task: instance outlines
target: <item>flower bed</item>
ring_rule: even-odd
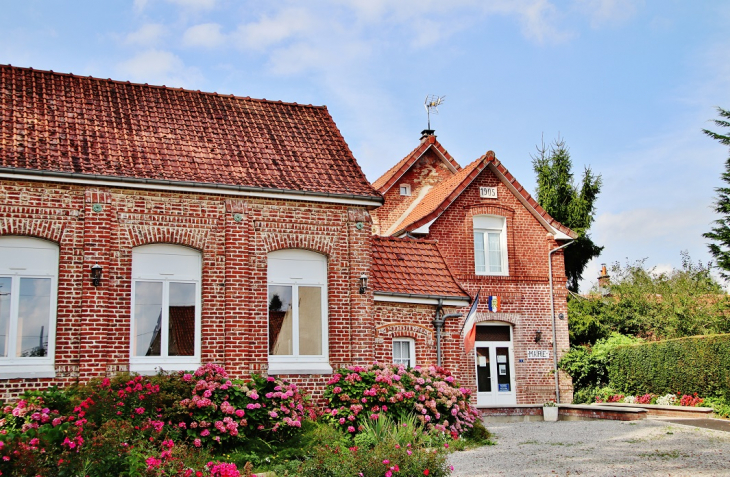
[[[338,370],[328,382],[324,394],[329,403],[325,413],[336,424],[352,434],[358,432],[368,420],[376,420],[385,414],[403,420],[414,414],[426,429],[449,433],[456,438],[470,428],[479,415],[469,404],[469,390],[459,386],[449,371],[433,366],[426,368],[417,367],[410,369],[400,366],[381,365],[377,363],[366,367],[352,366]]]
[[[367,368],[352,368],[334,375],[326,394],[343,405],[317,413],[295,385],[272,377],[255,376],[249,381],[230,379],[224,368],[209,363],[193,373],[162,374],[148,377],[126,375],[69,388],[27,393],[23,398],[3,407],[0,417],[0,475],[27,476],[90,476],[133,475],[201,477],[206,476],[232,477],[253,475],[252,468],[274,469],[289,475],[392,475],[449,475],[444,456],[451,448],[465,446],[459,436],[471,429],[477,414],[468,404],[468,392],[458,387],[450,373],[440,368],[406,370],[375,365]],[[399,430],[374,437],[373,424]],[[321,467],[333,459],[346,462],[337,471]],[[481,426],[474,443],[488,443],[488,432]],[[354,474],[341,473],[351,464],[358,469]],[[380,464],[373,463],[372,456],[377,454]],[[402,436],[395,442],[390,434]],[[320,414],[325,420],[313,421]]]
[[[705,399],[698,397],[697,392],[694,395],[668,394],[661,396],[654,394],[647,394],[635,396],[631,396],[620,394],[598,394],[595,398],[595,403],[620,403],[639,404],[662,405],[666,406],[671,405],[693,407],[702,405]]]

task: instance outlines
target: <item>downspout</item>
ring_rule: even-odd
[[[554,249],[549,252],[549,276],[550,296],[550,300],[552,320],[553,348],[554,371],[555,381],[555,385],[556,403],[560,404],[559,380],[557,350],[557,342],[556,322],[555,313],[554,294],[553,283],[552,260],[552,254],[572,244],[575,241],[571,241],[561,246]]]
[[[443,299],[439,298],[435,317],[432,323],[436,329],[437,353],[437,366],[441,366],[442,361],[441,344],[441,332],[447,318],[461,317],[462,315],[458,313],[443,315]]]

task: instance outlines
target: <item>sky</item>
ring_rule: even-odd
[[[646,265],[662,272],[681,265],[680,251],[687,251],[694,261],[710,261],[704,234],[718,217],[712,207],[729,150],[701,133],[703,128],[712,129],[718,106],[730,110],[730,2],[719,0],[686,1],[672,0],[322,0],[299,1],[195,0],[74,1],[46,0],[0,0],[0,63],[112,79],[326,106],[371,183],[416,147],[427,120],[424,102],[427,95],[446,96],[430,123],[441,143],[463,167],[491,149],[528,191],[536,190],[531,157],[540,143],[562,138],[570,149],[576,179],[586,166],[602,177],[603,187],[596,204],[596,219],[589,235],[606,249],[588,265],[581,288],[585,292],[596,280],[601,263],[645,261]]]

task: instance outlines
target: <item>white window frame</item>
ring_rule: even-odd
[[[405,343],[408,345],[409,355],[409,362],[407,366],[412,368],[416,366],[415,341],[413,338],[405,337],[394,337],[392,340],[392,362],[395,364],[402,364],[396,362],[395,353],[395,344],[397,343],[401,344]]]
[[[473,228],[474,252],[475,274],[486,276],[509,276],[509,271],[508,267],[507,228],[506,217],[493,215],[479,215],[473,217]],[[490,266],[488,244],[488,234],[499,234],[501,269],[500,271],[490,271]],[[479,270],[480,266],[477,253],[479,245],[478,234],[481,234],[481,245],[484,257],[483,270]]]
[[[168,244],[152,244],[135,247],[132,251],[132,270],[129,357],[130,371],[142,374],[155,374],[161,369],[167,371],[193,370],[201,365],[201,285],[202,255],[199,251],[185,246]],[[161,337],[161,356],[134,356],[135,324],[134,314],[135,308],[135,291],[137,282],[163,282]],[[196,285],[195,296],[195,338],[193,356],[166,356],[169,343],[168,331],[169,317],[169,286],[171,282],[180,283],[192,283]]]
[[[55,346],[57,311],[58,270],[59,266],[59,248],[57,244],[43,239],[17,236],[0,236],[0,276],[11,278],[11,287],[10,320],[8,332],[8,357],[0,357],[0,379],[23,378],[40,378],[55,377]],[[51,280],[49,314],[47,334],[48,344],[46,357],[15,357],[17,341],[20,278],[42,278]]]
[[[269,286],[292,286],[292,301],[297,303],[298,291],[299,286],[312,286],[321,288],[322,332],[322,355],[268,355],[268,373],[272,375],[281,374],[332,374],[332,368],[329,362],[328,346],[329,342],[328,325],[328,295],[327,276],[328,264],[325,256],[315,252],[299,249],[285,249],[269,253],[267,259],[267,306]],[[298,349],[299,334],[298,319],[298,309],[293,316],[292,339],[295,344],[294,350]],[[268,351],[268,330],[269,322],[267,313],[267,353]]]
[[[399,191],[401,196],[411,196],[411,188],[410,184],[400,184],[399,187]]]

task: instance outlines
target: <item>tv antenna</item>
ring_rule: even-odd
[[[438,114],[438,106],[442,104],[445,100],[445,96],[427,95],[424,104],[427,111],[428,123],[428,130],[431,130],[430,121],[430,115],[433,110],[433,114]]]

